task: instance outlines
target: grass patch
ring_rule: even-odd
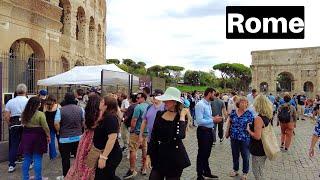
[[[198,86],[182,85],[178,85],[177,88],[182,92],[192,92],[196,90],[202,92],[204,92],[208,86]],[[221,93],[230,92],[231,92],[231,89],[223,89],[219,87],[212,87],[214,88]]]
[[[206,91],[204,90],[208,87],[206,86],[194,86],[182,85],[178,85],[177,88],[182,92],[191,92],[196,90],[199,91]]]

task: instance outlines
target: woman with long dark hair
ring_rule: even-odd
[[[187,114],[186,110],[182,108],[181,99],[180,101],[181,92],[177,89],[173,87],[169,87],[163,95],[155,97],[158,100],[164,102],[166,110],[157,112],[155,120],[152,131],[148,149],[148,154],[150,157],[152,166],[152,170],[149,179],[152,180],[164,180],[165,178],[168,180],[179,180],[182,174],[183,169],[191,165],[190,161],[182,140],[186,135],[186,129],[187,123],[185,118]]]
[[[46,118],[44,113],[38,110],[40,107],[40,97],[33,97],[29,99],[29,100],[22,115],[22,123],[24,127],[22,135],[22,139],[20,145],[19,151],[23,154],[24,158],[23,167],[23,180],[29,180],[29,167],[33,160],[34,163],[35,180],[42,180],[42,155],[47,152],[47,145],[50,141],[50,131],[47,123]]]
[[[47,123],[49,127],[50,131],[50,136],[51,140],[49,146],[49,156],[51,160],[56,158],[57,156],[55,141],[56,137],[56,130],[54,126],[54,118],[59,107],[59,106],[57,103],[56,97],[52,95],[49,95],[45,101],[45,104],[43,108],[43,112],[45,113]]]
[[[74,180],[72,179],[83,180],[89,180],[94,179],[95,171],[95,169],[93,168],[88,167],[86,163],[85,164],[85,159],[87,156],[91,148],[93,140],[94,130],[100,117],[100,112],[99,107],[101,99],[101,97],[95,94],[90,96],[85,109],[85,130],[82,136],[77,150],[76,159],[74,163],[70,169],[69,169],[68,173],[64,179],[67,180],[67,179]]]
[[[118,141],[117,136],[119,132],[119,127],[118,106],[117,99],[112,97],[108,96],[102,99],[100,103],[100,110],[103,113],[102,118],[98,123],[98,124],[94,131],[93,144],[96,148],[102,151],[98,161],[98,168],[96,168],[95,177],[96,180],[102,180],[106,179],[111,180],[116,180],[121,179],[115,175],[116,169],[120,163],[122,158],[122,152]]]

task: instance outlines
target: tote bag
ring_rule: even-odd
[[[269,160],[275,160],[280,154],[280,149],[277,138],[274,131],[272,126],[268,125],[268,126],[263,128],[262,132],[262,136],[261,138],[263,146],[265,153]]]

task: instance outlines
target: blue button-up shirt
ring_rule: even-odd
[[[214,123],[212,118],[212,114],[211,103],[204,99],[203,99],[197,103],[195,107],[196,120],[196,124],[199,126],[203,126],[208,128],[212,128],[214,127]]]

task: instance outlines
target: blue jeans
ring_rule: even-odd
[[[240,153],[243,160],[243,168],[242,172],[247,174],[249,170],[249,157],[250,159],[249,143],[251,142],[247,141],[242,141],[234,139],[231,139],[231,144],[233,163],[233,169],[234,171],[238,171],[239,169],[239,161]]]
[[[42,180],[42,154],[37,154],[33,153],[35,154],[24,154],[24,161],[22,166],[23,180],[29,180],[29,168],[32,161],[34,162],[34,166],[35,180]]]
[[[49,150],[49,155],[50,159],[53,159],[57,157],[57,153],[55,143],[56,134],[54,130],[52,129],[50,129],[50,137],[51,141],[50,139]]]
[[[9,166],[13,166],[14,167],[16,166],[15,161],[17,160],[17,156],[18,150],[20,144],[23,128],[22,126],[17,126],[9,128]]]

